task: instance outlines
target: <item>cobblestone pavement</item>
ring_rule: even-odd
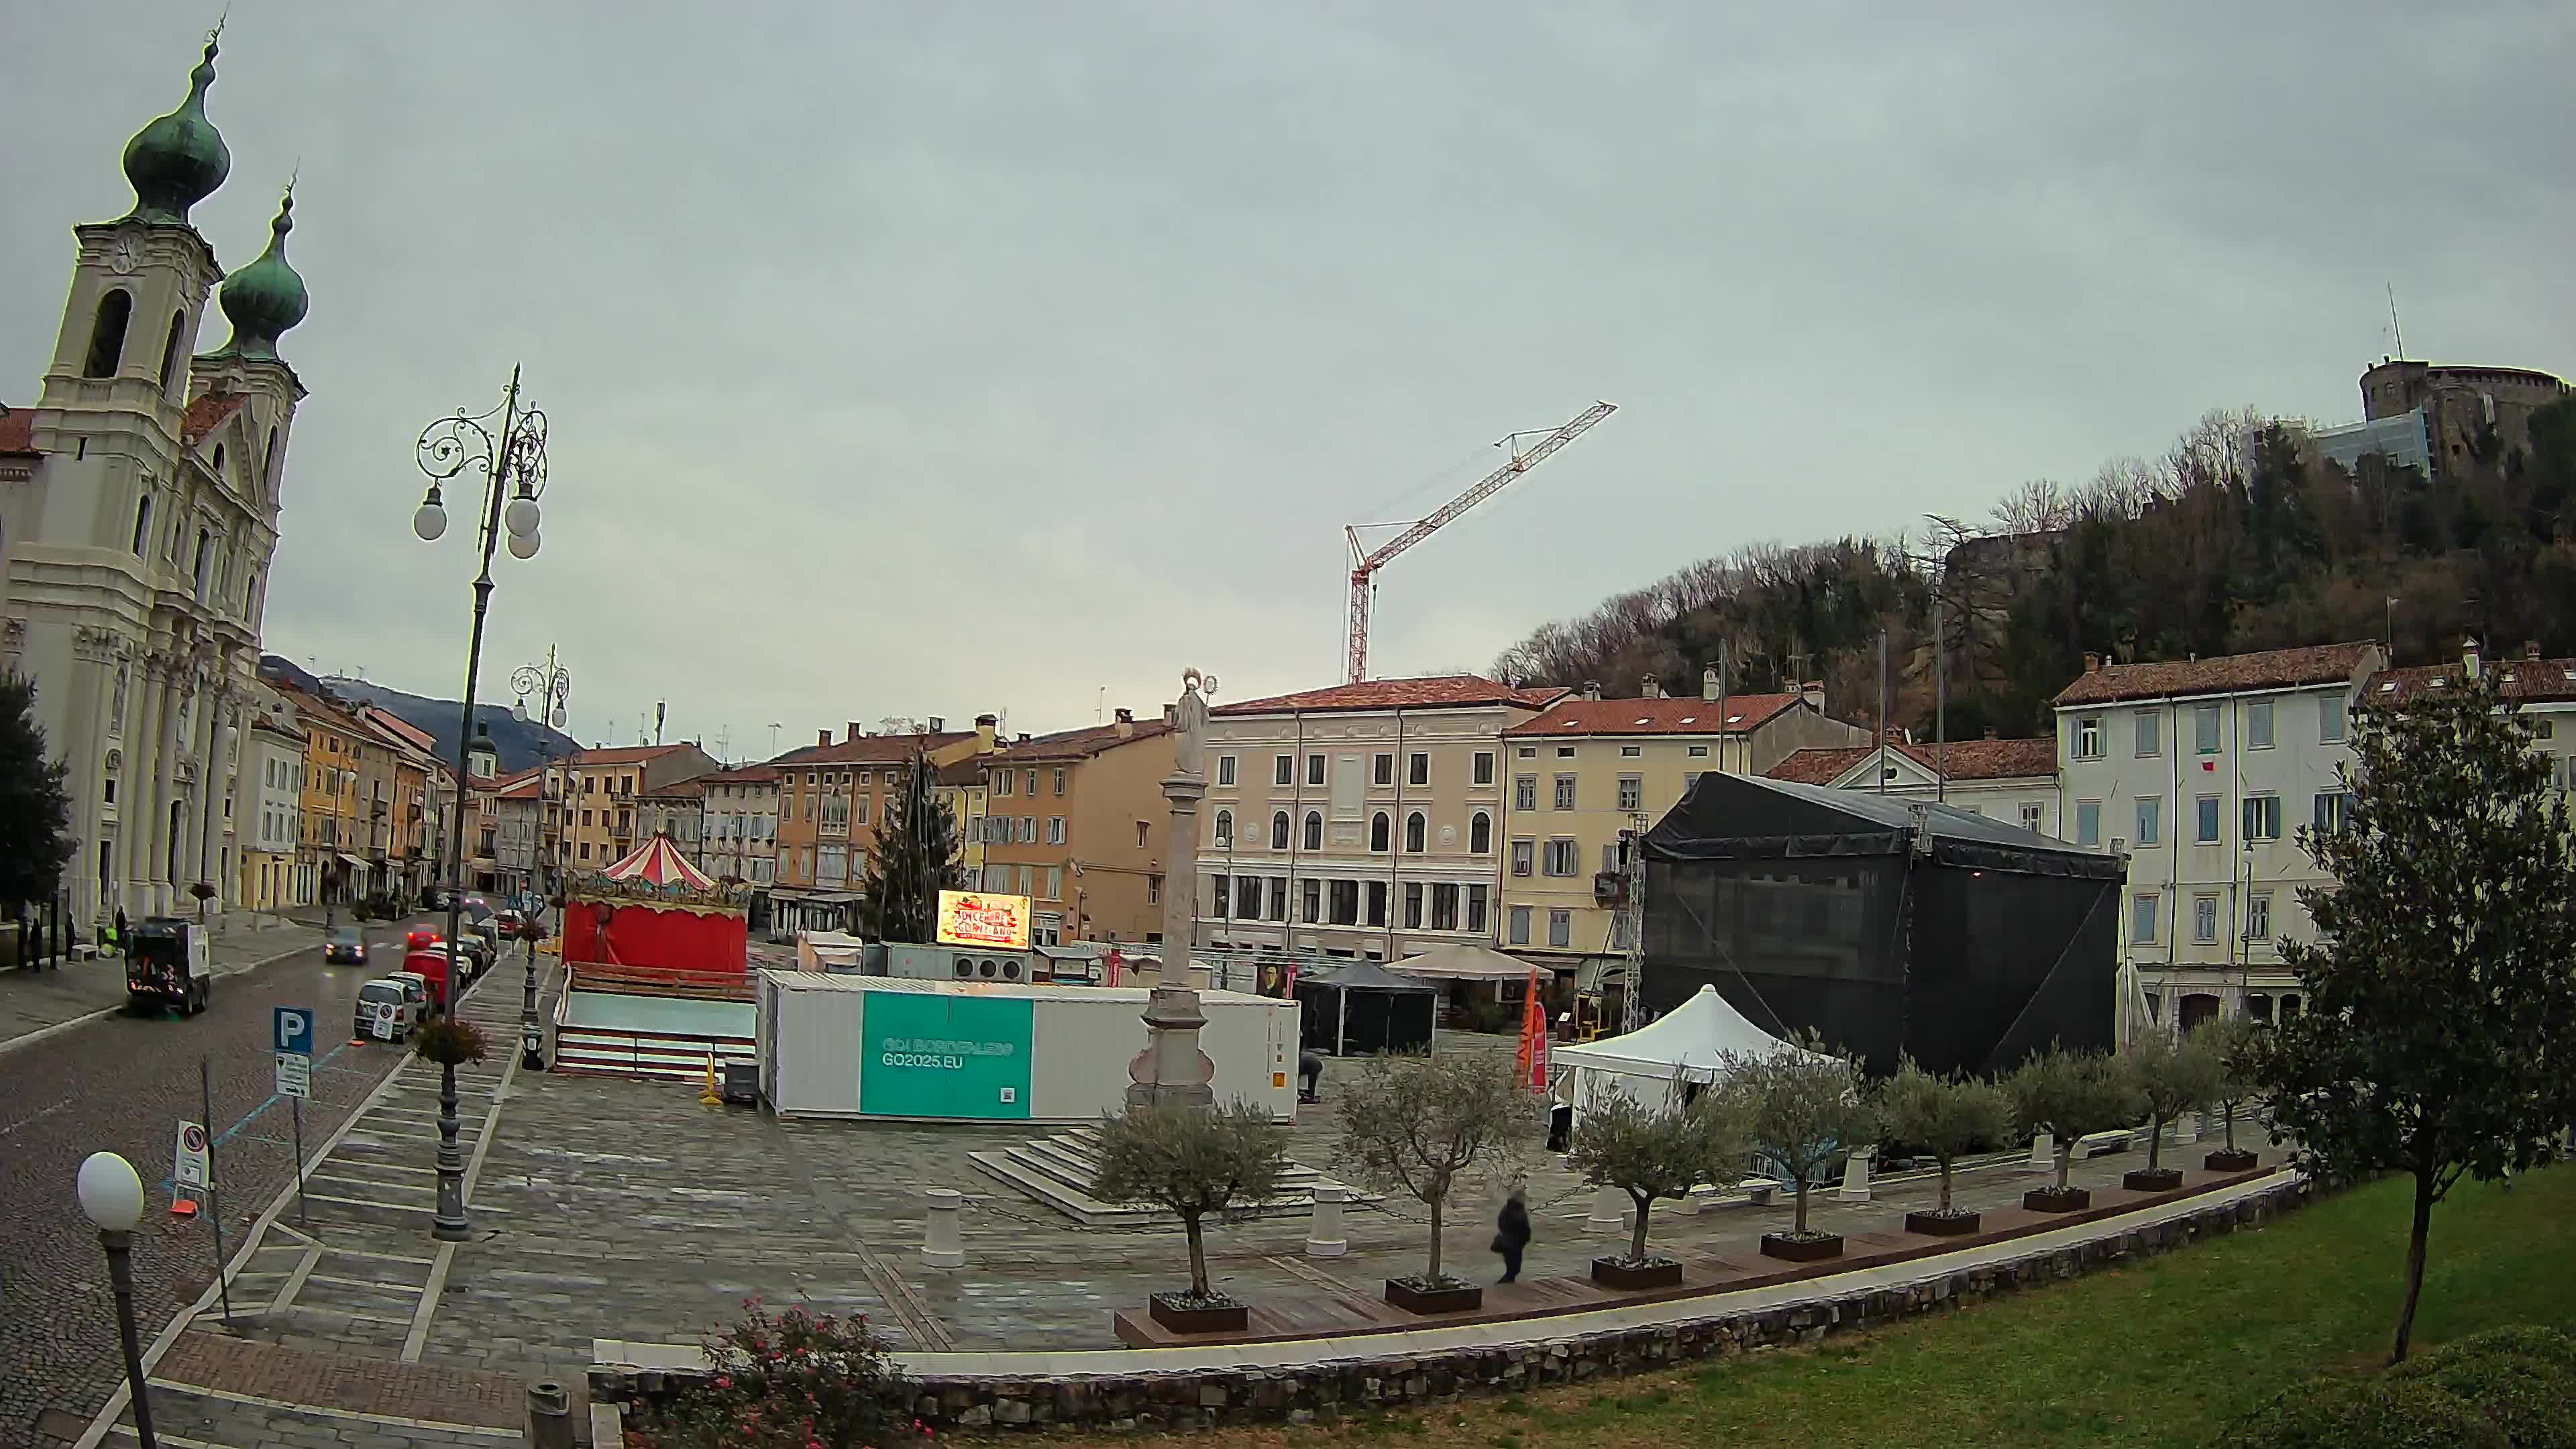
[[[133,1243],[138,1320],[147,1341],[214,1279],[209,1219],[180,1220],[166,1213],[176,1123],[201,1117],[198,1061],[212,1067],[217,1169],[228,1250],[239,1247],[242,1231],[291,1179],[291,1106],[272,1097],[271,1008],[308,1005],[320,1014],[312,1098],[303,1112],[307,1148],[317,1147],[398,1059],[394,1048],[339,1046],[359,982],[392,967],[388,957],[365,968],[324,968],[317,933],[283,926],[258,937],[287,958],[253,967],[249,933],[228,933],[217,960],[239,973],[217,980],[201,1017],[144,1019],[117,1013],[0,1051],[0,1326],[0,1444],[30,1443],[45,1409],[89,1415],[123,1378],[105,1264],[95,1235],[76,1209],[72,1186],[80,1160],[97,1149],[117,1150],[134,1162],[146,1184],[147,1216]],[[112,973],[121,1000],[122,964],[112,960],[61,971]],[[399,940],[399,927],[371,928],[371,938]]]

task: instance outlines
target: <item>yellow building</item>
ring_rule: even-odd
[[[368,862],[360,852],[365,841],[360,772],[367,755],[385,752],[353,716],[336,704],[288,685],[273,686],[294,706],[303,737],[297,891],[307,903],[348,901],[363,893]]]
[[[640,839],[636,826],[637,796],[715,771],[718,763],[692,743],[593,749],[580,752],[559,768],[563,784],[562,822],[556,866],[561,874],[574,877],[596,872],[630,852]],[[550,783],[558,768],[549,767]]]
[[[1567,697],[1502,732],[1507,777],[1502,831],[1506,849],[1499,937],[1503,950],[1572,973],[1626,951],[1628,918],[1618,909],[1615,887],[1623,831],[1643,831],[1681,800],[1701,773],[1759,774],[1799,749],[1866,743],[1869,731],[1824,715],[1821,690],[1720,698],[1712,675],[1699,698],[1652,697],[1627,699]]]

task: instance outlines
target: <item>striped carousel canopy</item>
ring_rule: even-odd
[[[608,880],[637,883],[659,889],[677,888],[694,891],[709,891],[716,885],[712,878],[689,862],[665,835],[657,833],[625,857],[605,867],[599,874]]]

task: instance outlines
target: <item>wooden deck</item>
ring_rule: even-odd
[[[1113,1314],[1116,1335],[1131,1347],[1167,1347],[1219,1343],[1250,1343],[1408,1331],[1421,1328],[1513,1321],[1746,1290],[1918,1260],[2113,1217],[2148,1206],[2186,1199],[2269,1176],[2279,1169],[2263,1167],[2233,1174],[2187,1169],[2182,1187],[2157,1194],[2116,1187],[2093,1187],[2091,1207],[2074,1213],[2038,1213],[2016,1205],[1983,1212],[1979,1233],[1955,1237],[1918,1235],[1899,1230],[1846,1234],[1843,1256],[1817,1263],[1790,1264],[1750,1249],[1727,1253],[1673,1252],[1684,1264],[1684,1283],[1678,1288],[1625,1292],[1603,1288],[1582,1277],[1555,1277],[1484,1286],[1482,1307],[1457,1313],[1415,1315],[1396,1308],[1374,1294],[1358,1292],[1251,1303],[1245,1332],[1179,1335],[1156,1323],[1142,1307]],[[1618,1251],[1626,1239],[1603,1239],[1606,1251]]]

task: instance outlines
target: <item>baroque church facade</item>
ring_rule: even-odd
[[[0,665],[36,682],[38,717],[52,752],[67,763],[74,853],[63,883],[74,920],[195,911],[194,884],[214,886],[213,908],[229,907],[239,891],[241,846],[255,834],[258,787],[243,741],[255,697],[265,587],[275,546],[288,443],[304,388],[277,346],[309,307],[304,285],[286,260],[292,188],[278,209],[266,252],[228,276],[188,214],[226,179],[231,156],[205,109],[218,46],[210,39],[182,105],[138,131],[122,153],[134,209],[117,220],[76,226],[77,255],[57,343],[34,404],[0,409],[0,561],[5,561],[5,607],[0,607]],[[212,297],[230,328],[222,346],[197,352]]]

